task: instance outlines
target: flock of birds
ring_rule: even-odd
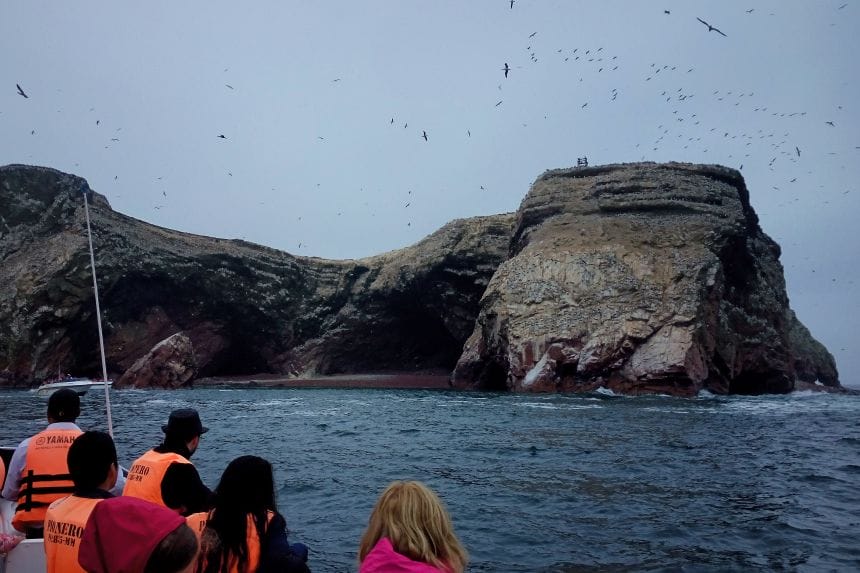
[[[772,170],[778,170],[778,160],[796,162],[802,157],[800,147],[791,141],[791,129],[750,129],[735,131],[707,121],[701,114],[702,105],[712,109],[743,109],[787,121],[803,118],[807,115],[807,111],[770,109],[766,102],[759,100],[753,92],[732,90],[724,91],[718,89],[706,94],[690,92],[683,87],[682,77],[695,72],[695,68],[673,63],[653,63],[643,72],[642,83],[653,87],[653,104],[665,106],[671,121],[658,124],[653,141],[634,145],[641,153],[642,160],[672,139],[684,149],[692,148],[699,153],[708,154],[708,144],[717,138],[737,143],[732,148],[737,150],[727,157],[737,160],[736,168],[743,169],[744,161],[751,161],[753,154],[750,150],[755,144],[765,144],[770,152],[768,167]],[[545,59],[537,50],[538,31],[532,31],[525,39],[525,50],[532,65],[544,62],[554,55],[558,64],[576,64],[580,82],[585,83],[585,78],[595,78],[595,74],[610,75],[618,71],[622,64],[618,55],[611,55],[602,47],[559,48]],[[498,91],[503,92],[503,83],[514,79],[520,67],[505,61],[500,68]],[[605,102],[612,104],[624,95],[616,86],[606,91]],[[700,24],[722,38],[728,38],[727,34],[704,19],[695,17]],[[419,137],[427,144],[431,144],[431,136],[426,129],[419,129]],[[17,94],[26,99],[31,97],[20,84],[16,84]],[[218,133],[215,137],[223,142],[231,139],[224,133]],[[404,209],[411,205],[412,198],[407,196],[404,200]],[[587,110],[590,102],[585,100],[579,106],[581,110]],[[505,99],[499,99],[493,105],[496,109],[503,105]],[[163,209],[166,205],[162,202],[152,206],[156,210]],[[516,0],[509,0],[510,11],[515,9]],[[472,138],[472,130],[466,128],[465,138]],[[400,125],[392,116],[389,122],[390,126]],[[225,87],[232,91],[236,89],[231,83],[224,83]],[[826,125],[836,128],[836,122],[828,119]],[[407,216],[404,223],[410,227],[413,221]],[[110,143],[120,142],[118,137],[110,137]],[[162,190],[161,199],[167,199],[167,190]],[[339,84],[343,78],[337,77],[331,83]],[[307,243],[301,240],[299,247],[307,248]],[[663,10],[664,15],[671,16],[671,10]],[[408,129],[409,121],[402,123],[404,129]],[[318,135],[318,141],[326,141],[325,137]],[[753,8],[744,11],[748,14],[755,12]],[[479,185],[481,191],[486,191],[485,185]],[[793,178],[786,183],[794,183],[798,178]],[[226,171],[227,176],[232,177],[232,171]],[[843,4],[837,10],[845,8],[848,4]]]

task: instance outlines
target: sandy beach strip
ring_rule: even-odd
[[[307,378],[291,378],[280,375],[265,374],[257,376],[219,377],[197,379],[192,386],[196,388],[341,388],[366,389],[450,389],[449,376],[445,374],[362,374],[342,375]]]

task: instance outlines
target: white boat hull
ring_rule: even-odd
[[[0,573],[44,573],[47,569],[43,540],[36,539],[23,541],[5,556],[0,556]]]
[[[71,379],[47,383],[43,384],[37,388],[36,395],[40,397],[48,397],[56,391],[62,388],[68,388],[73,390],[80,395],[84,395],[89,390],[93,388],[103,388],[105,383],[101,381],[95,381],[87,379]],[[107,385],[112,386],[112,381],[108,380]]]

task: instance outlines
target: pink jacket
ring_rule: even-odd
[[[416,561],[396,552],[388,539],[382,537],[367,555],[360,566],[359,573],[450,573],[445,569],[441,569],[427,563]]]

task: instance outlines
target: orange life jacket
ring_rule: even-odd
[[[35,527],[42,527],[47,508],[53,501],[70,495],[74,488],[66,461],[68,449],[82,431],[78,429],[51,430],[47,429],[32,437],[29,442],[24,466],[22,470],[16,510],[12,523],[15,528],[21,531]]]
[[[161,485],[165,474],[171,463],[191,463],[187,458],[175,453],[159,453],[150,449],[133,463],[126,478],[126,483],[123,490],[123,495],[140,498],[166,507],[161,492]]]
[[[245,569],[240,571],[238,559],[235,555],[228,556],[229,573],[251,573],[257,570],[260,563],[261,553],[261,542],[253,516],[249,514],[247,517],[246,534],[248,552],[248,556]],[[198,570],[204,569],[206,565],[207,556],[201,552],[198,562]],[[273,512],[269,511],[267,515],[267,526],[270,524],[274,516]],[[208,514],[204,514],[208,521]],[[202,514],[193,514],[191,517]],[[202,550],[206,550],[205,546]]]
[[[81,537],[88,519],[96,504],[100,502],[102,498],[86,498],[73,495],[56,501],[49,506],[46,513],[44,533],[44,547],[47,564],[47,573],[86,573],[84,569],[78,564],[78,556]]]
[[[207,525],[209,514],[208,512],[197,512],[199,513],[194,513],[186,517],[186,523],[197,536],[199,542],[201,540],[202,534]]]

